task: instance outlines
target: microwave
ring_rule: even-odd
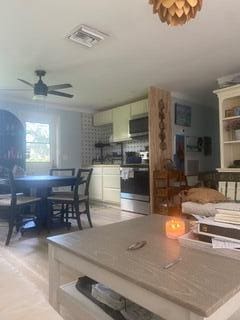
[[[129,122],[129,131],[130,137],[148,136],[148,117],[143,117],[145,118],[141,118],[131,119]]]

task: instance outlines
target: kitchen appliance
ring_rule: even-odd
[[[149,179],[149,169],[148,165],[140,164],[130,164],[128,165],[124,165],[120,168],[121,174],[121,210],[133,212],[148,215],[150,212],[150,202]]]
[[[143,136],[147,136],[148,134],[148,117],[143,117],[145,118],[141,118],[131,119],[129,122],[129,133],[131,138]]]
[[[149,162],[149,151],[141,151],[140,154],[141,160],[142,158],[142,163],[148,164]]]
[[[96,143],[95,145],[95,149],[96,148],[100,150],[100,156],[99,156],[96,158],[92,160],[92,164],[94,164],[98,163],[103,164],[104,162],[103,149],[106,147],[110,146],[110,144],[104,143],[98,142],[100,143]]]
[[[142,159],[139,153],[135,152],[127,152],[125,153],[126,157],[126,164],[138,164],[142,162]]]

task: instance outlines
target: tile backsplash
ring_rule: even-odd
[[[82,149],[81,147],[82,155],[82,165],[88,165],[92,163],[92,160],[100,156],[100,150],[96,149],[94,145],[99,142],[108,143],[112,135],[113,131],[112,125],[103,126],[99,127],[93,127],[92,115],[88,114],[82,113],[81,120],[81,143]],[[125,152],[133,151],[134,152],[139,152],[145,148],[145,146],[148,146],[148,140],[145,136],[128,142],[123,142],[123,150],[125,156]],[[108,147],[104,148],[104,156],[110,155],[114,152],[121,153],[121,148],[120,144],[113,143]]]

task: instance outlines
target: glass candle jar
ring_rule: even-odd
[[[181,236],[185,234],[186,232],[185,222],[183,219],[177,218],[172,218],[166,222],[166,236],[171,239],[176,239]]]

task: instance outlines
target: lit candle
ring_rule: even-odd
[[[185,234],[185,222],[183,219],[177,218],[172,218],[166,222],[166,236],[171,239],[176,239],[181,236]]]

